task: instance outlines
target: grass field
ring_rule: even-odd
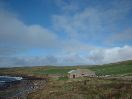
[[[44,66],[28,67],[8,68],[1,68],[0,71],[0,75],[7,75],[5,74],[14,75],[30,75],[42,77],[48,77],[44,75],[51,74],[58,74],[62,75],[62,76],[56,79],[50,78],[48,81],[46,88],[40,90],[29,94],[28,99],[131,99],[132,97],[132,80],[127,80],[112,79],[106,79],[105,77],[100,79],[101,78],[84,78],[70,79],[66,76],[68,71],[79,68],[84,68],[92,70],[98,75],[116,75],[121,79],[120,76],[123,75],[132,75],[132,59],[131,61],[127,61],[110,64],[101,65],[95,66],[65,66],[61,67],[53,66]]]
[[[58,67],[52,66],[43,66],[39,67],[41,66],[37,67],[38,66],[34,67],[25,67],[9,68],[1,68],[0,70],[0,74],[17,74],[32,75],[39,75],[54,74],[59,74],[66,75],[68,71],[69,71],[73,69],[81,68],[85,68],[95,71],[96,74],[99,75],[120,75],[125,74],[132,75],[132,59],[131,61],[127,61],[121,62],[110,64],[101,65],[93,66],[65,66],[61,67],[63,66]]]
[[[84,66],[85,67],[81,66],[83,67],[80,66],[79,68],[85,68],[95,71],[97,75],[113,75],[124,74],[128,74],[132,73],[132,63],[131,61],[127,62],[129,61],[125,62],[112,64],[108,64],[100,66],[92,66],[94,67],[90,66],[92,67]],[[73,69],[75,69],[79,67],[74,68],[76,67],[59,67],[57,68],[43,69],[37,70],[33,72],[36,74],[67,74],[67,72]]]
[[[96,72],[97,75],[114,75],[127,74],[131,74],[132,72],[132,61],[125,61],[123,62],[116,63],[110,64],[108,64],[100,66],[99,66],[92,67],[88,68]]]
[[[131,99],[132,97],[132,91],[131,86],[132,88],[132,82],[130,81],[119,80],[113,79],[108,79],[90,78],[80,78],[76,79],[71,79],[63,80],[65,79],[57,80],[50,80],[46,87],[45,88],[33,93],[29,94],[28,99]]]
[[[33,72],[36,74],[68,74],[66,73],[72,69],[59,68],[53,68],[55,69],[51,69],[39,70]]]

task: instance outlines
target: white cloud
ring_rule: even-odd
[[[58,64],[65,65],[65,64],[70,65],[84,64],[88,65],[86,64],[103,64],[116,62],[121,61],[128,60],[132,60],[132,55],[129,53],[132,53],[132,46],[128,46],[126,45],[122,47],[103,48],[96,48],[96,47],[89,49],[86,48],[85,50],[85,48],[79,51],[78,49],[78,52],[75,48],[74,51],[72,50],[69,51],[65,50],[66,51],[64,54],[64,52],[57,56],[58,61],[59,59]],[[74,49],[74,46],[73,47]]]
[[[70,2],[66,2],[63,0],[55,0],[55,4],[62,9],[60,9],[63,13],[68,14],[70,12],[74,13],[74,12],[79,10],[79,7],[78,7],[76,2],[74,0],[70,0]]]
[[[0,44],[6,45],[7,43],[7,46],[14,46],[31,47],[51,47],[55,45],[56,45],[57,41],[57,35],[49,30],[41,26],[36,24],[37,25],[27,25],[25,24],[21,21],[15,16],[11,13],[8,12],[4,10],[0,10]]]
[[[36,24],[30,25],[26,25],[23,21],[19,20],[17,16],[14,14],[5,10],[0,8],[0,65],[2,66],[6,66],[13,65],[11,66],[33,65],[45,65],[49,64],[56,65],[67,65],[90,64],[101,64],[115,62],[125,60],[132,59],[132,55],[129,53],[132,53],[132,46],[115,47],[107,48],[100,47],[100,48],[93,44],[93,45],[87,44],[90,42],[84,42],[83,39],[91,41],[93,40],[97,43],[100,38],[102,43],[107,37],[103,35],[110,35],[104,32],[109,32],[109,30],[114,31],[115,27],[114,26],[118,21],[123,19],[128,13],[130,10],[130,4],[123,3],[121,2],[118,6],[116,2],[113,8],[103,9],[99,8],[99,9],[93,7],[93,8],[88,7],[82,10],[80,10],[77,14],[76,12],[78,9],[77,5],[73,4],[74,3],[66,4],[63,2],[60,4],[64,5],[62,9],[62,14],[57,15],[53,15],[53,26],[54,30],[57,30],[57,32],[64,31],[62,32],[68,33],[67,34],[69,38],[68,39],[64,39],[56,33],[40,25]],[[22,48],[26,48],[29,50],[33,48],[37,48],[48,49],[50,48],[54,50],[53,55],[49,56],[34,56],[30,57],[18,55],[19,51],[24,51],[20,49]],[[120,33],[111,38],[111,41],[120,40],[124,40],[128,39],[131,40],[131,29],[126,31],[122,33]],[[71,15],[67,14],[73,12],[75,13]],[[47,53],[51,53],[49,52],[44,52]]]
[[[54,29],[59,30],[57,31],[62,31],[66,32],[69,37],[73,39],[91,39],[97,41],[95,40],[100,40],[102,43],[102,37],[104,41],[104,39],[106,39],[110,35],[109,32],[113,33],[117,31],[118,29],[116,25],[117,25],[125,19],[126,17],[130,12],[132,10],[131,3],[129,3],[129,0],[126,1],[128,2],[121,0],[123,1],[118,0],[120,1],[116,0],[118,1],[113,1],[110,7],[108,7],[105,9],[106,7],[101,7],[97,5],[98,6],[90,7],[88,6],[83,9],[79,8],[82,9],[78,11],[77,12],[75,8],[75,13],[71,15],[72,14],[66,14],[65,11],[58,15],[54,15],[53,17]],[[64,6],[61,6],[62,9],[66,7],[68,7],[67,6],[64,1],[63,3],[60,3]],[[75,4],[71,3],[69,3],[68,6],[73,6],[74,8]],[[67,10],[69,13],[74,12],[71,10],[67,9]],[[104,37],[104,33],[106,35],[105,38]],[[63,0],[58,0],[61,1]]]
[[[37,47],[38,46],[45,47],[49,48],[47,47],[53,47],[58,45],[56,45],[58,42],[57,43],[58,39],[57,41],[58,38],[56,34],[52,32],[47,29],[46,29],[39,25],[33,25],[28,27],[28,32],[27,37],[29,45],[32,45]]]
[[[94,62],[98,64],[102,63],[100,64],[109,63],[116,62],[126,60],[131,60],[132,59],[132,55],[129,53],[132,53],[132,46],[125,46],[121,47],[116,47],[103,49],[97,50],[99,49],[91,51],[92,53],[90,57],[87,58],[92,59],[92,61],[96,61]]]
[[[56,57],[52,56],[39,57],[35,56],[37,57],[27,57],[23,56],[25,57],[19,56],[14,57],[10,56],[11,57],[0,57],[0,66],[8,67],[13,66],[13,67],[26,66],[36,66],[51,65],[55,65],[57,62],[58,61]]]
[[[110,37],[109,38],[107,42],[109,43],[122,42],[128,41],[132,40],[132,29],[130,28],[128,29],[127,29],[119,33],[114,34]]]

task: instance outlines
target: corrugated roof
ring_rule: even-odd
[[[75,71],[76,70],[72,70],[67,73],[71,73]]]
[[[72,70],[67,73],[80,73],[80,71],[76,70]]]
[[[88,73],[94,73],[94,72],[88,69],[79,69],[75,70],[72,70],[67,73],[83,73],[87,72]]]

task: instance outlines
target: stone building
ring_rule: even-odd
[[[92,71],[88,69],[78,69],[76,70],[72,70],[68,72],[68,77],[71,78],[85,77],[92,77],[96,76],[95,72]]]

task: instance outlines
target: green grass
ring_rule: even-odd
[[[64,80],[64,81],[68,80],[68,77],[66,76],[64,77],[59,77],[58,81],[59,80]]]
[[[99,66],[92,67],[88,68],[96,72],[97,75],[116,75],[120,74],[118,75],[123,74],[128,74],[132,73],[132,61],[127,61],[129,62],[125,61],[127,62],[124,62],[120,63],[122,62],[113,64],[108,64],[100,66]]]
[[[55,68],[57,69],[52,69],[40,70],[34,71],[35,74],[68,74],[66,73],[72,69],[59,68]]]
[[[116,80],[111,79],[107,80],[109,79],[90,78],[85,78],[81,79],[76,79],[76,81],[74,80],[69,79],[65,81],[66,80],[50,80],[46,87],[45,88],[38,91],[34,93],[29,94],[28,98],[31,99],[131,99],[132,95],[132,88],[131,90],[132,83],[130,81],[120,80],[114,79]]]
[[[65,75],[69,72],[68,71],[79,68],[85,68],[95,71],[96,74],[99,75],[123,75],[121,74],[125,75],[124,74],[132,75],[132,59],[131,61],[127,61],[110,64],[107,64],[99,66],[98,65],[89,67],[90,66],[65,66],[61,67],[49,66],[28,67],[11,68],[0,68],[0,74],[18,74],[31,75],[29,74],[34,75],[38,75],[53,74],[61,74]]]

